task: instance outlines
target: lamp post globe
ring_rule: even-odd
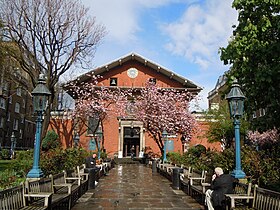
[[[45,78],[43,74],[40,74],[39,77],[37,85],[31,93],[32,94],[33,102],[33,106],[34,112],[37,116],[36,123],[36,129],[34,146],[33,163],[32,169],[28,172],[27,177],[30,178],[39,178],[43,176],[43,173],[39,166],[40,154],[41,136],[43,117],[43,113],[45,110],[47,105],[48,99],[48,98],[51,94],[45,84],[46,84]]]
[[[228,100],[230,115],[233,120],[234,127],[235,133],[235,168],[231,174],[233,177],[238,178],[243,178],[247,175],[242,170],[241,163],[241,159],[240,138],[240,118],[242,117],[244,110],[244,103],[245,97],[241,90],[239,85],[236,80],[235,80],[232,85],[231,89],[226,98]]]
[[[167,135],[168,137],[168,134],[166,130],[164,129],[162,133],[162,138],[164,142],[164,146],[163,151],[164,149],[163,159],[163,163],[167,161],[166,152],[166,144],[168,139]]]
[[[100,159],[101,152],[100,148],[103,135],[103,134],[102,130],[100,126],[98,126],[97,131],[95,133],[97,138],[98,148],[98,159]]]

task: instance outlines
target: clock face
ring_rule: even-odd
[[[131,68],[127,70],[127,75],[131,78],[136,78],[138,74],[138,70],[135,68]]]

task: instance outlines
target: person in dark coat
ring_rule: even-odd
[[[225,194],[232,194],[233,192],[233,187],[235,179],[229,174],[225,174],[223,173],[223,169],[219,167],[217,167],[213,176],[212,177],[211,189],[210,189],[206,191],[205,203],[207,204],[208,210],[213,210],[222,209],[223,207],[223,203],[225,200]]]
[[[94,153],[93,152],[92,156],[87,157],[86,160],[86,168],[95,168],[96,166],[96,154]]]
[[[92,156],[87,157],[86,160],[86,168],[93,168],[98,169],[96,168],[100,169],[96,166],[96,154],[94,153],[93,152]],[[96,185],[99,183],[96,181],[96,177],[94,178],[95,182],[95,186]]]

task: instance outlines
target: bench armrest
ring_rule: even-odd
[[[81,177],[85,177],[85,180],[88,180],[89,173],[80,172],[79,175]]]
[[[187,179],[191,180],[190,181],[190,185],[193,185],[193,180],[205,180],[205,178],[199,177],[191,177]]]
[[[245,199],[249,200],[250,199],[254,199],[254,196],[252,196],[245,194],[225,194],[225,196],[231,199],[231,208],[235,208],[235,200],[240,199]]]
[[[44,198],[44,206],[48,207],[51,202],[51,200],[53,193],[41,192],[34,192],[30,193],[24,194],[24,197],[29,197],[40,198]]]

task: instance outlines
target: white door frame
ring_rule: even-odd
[[[118,151],[118,158],[123,158],[123,152],[124,134],[124,127],[139,127],[140,129],[140,143],[139,148],[140,146],[140,151],[145,148],[145,130],[143,127],[143,123],[139,121],[131,120],[133,119],[125,120],[119,119],[119,134]]]

